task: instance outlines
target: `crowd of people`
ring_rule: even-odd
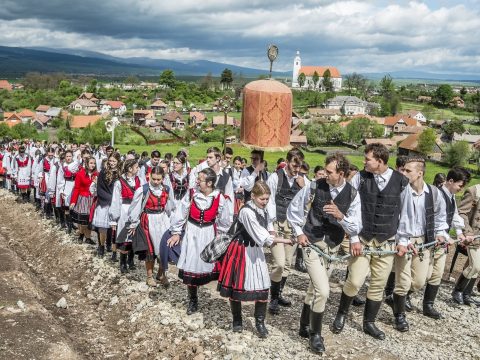
[[[308,338],[311,351],[322,354],[325,350],[322,334],[323,316],[329,296],[329,279],[332,261],[344,261],[347,271],[340,301],[331,329],[335,334],[343,331],[350,305],[364,306],[363,332],[382,341],[386,335],[374,322],[383,300],[392,307],[395,327],[399,332],[410,331],[406,313],[412,310],[410,295],[423,289],[423,315],[439,321],[443,316],[434,306],[445,268],[447,251],[460,251],[469,257],[456,283],[451,297],[456,304],[480,306],[472,294],[480,269],[480,186],[468,186],[471,174],[462,167],[451,168],[447,175],[438,173],[432,186],[424,181],[426,161],[419,157],[397,157],[396,170],[388,166],[389,152],[384,145],[377,143],[365,146],[364,169],[360,170],[340,153],[328,155],[324,164],[315,166],[313,180],[308,177],[310,168],[301,149],[293,148],[278,162],[275,170],[268,173],[263,151],[252,149],[250,162],[234,154],[232,148],[209,147],[204,160],[192,166],[186,149],[162,157],[159,151],[138,154],[133,150],[123,155],[107,144],[94,148],[86,144],[44,143],[29,141],[11,141],[2,143],[0,151],[0,180],[4,189],[17,193],[19,202],[34,202],[36,209],[80,242],[96,246],[97,256],[118,263],[121,274],[134,270],[140,261],[145,263],[146,285],[169,287],[167,272],[169,264],[175,264],[188,292],[187,314],[194,314],[199,309],[198,287],[217,280],[220,295],[230,300],[233,332],[242,332],[242,301],[254,301],[255,326],[260,338],[269,335],[265,323],[266,312],[277,315],[293,303],[282,293],[292,268],[308,273],[309,283],[299,320],[299,336]],[[227,238],[228,245],[217,261],[205,262],[202,252],[220,237]],[[365,301],[357,296],[368,275],[370,279]],[[270,272],[265,256],[264,247],[271,249],[272,261]],[[454,195],[465,190],[458,205]],[[92,232],[96,232],[97,244],[92,239]]]

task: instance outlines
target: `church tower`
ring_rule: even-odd
[[[292,83],[292,88],[299,87],[298,80],[299,73],[301,66],[301,62],[300,53],[297,49],[296,56],[294,59],[293,72]]]

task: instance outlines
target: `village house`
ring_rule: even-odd
[[[154,110],[134,110],[133,113],[133,122],[141,126],[148,126],[156,122],[156,118],[154,114]]]
[[[182,130],[185,128],[185,122],[183,118],[182,114],[176,111],[170,111],[162,117],[164,127],[169,130],[177,129]]]
[[[167,104],[160,99],[157,99],[149,106],[151,110],[154,110],[156,116],[160,116],[166,114],[167,110]]]
[[[212,123],[212,127],[223,126],[224,126],[225,122],[225,118],[224,115],[219,115],[217,116],[213,116]],[[240,126],[240,122],[235,119],[235,118],[231,116],[227,116],[227,126],[239,127]]]
[[[297,124],[292,126],[291,130],[290,139],[290,145],[294,146],[299,147],[307,146],[307,138],[303,130],[301,130],[300,126],[301,122],[297,122]]]
[[[371,105],[367,102],[362,100],[357,97],[353,96],[336,96],[336,97],[328,100],[325,107],[328,109],[333,109],[341,111],[342,114],[349,115],[364,115],[368,114],[369,108]]]
[[[100,100],[99,99],[95,97],[94,93],[83,92],[78,98],[79,100],[81,99],[85,100],[89,100],[95,103],[96,103]]]
[[[462,134],[454,133],[453,135],[452,142],[454,143],[460,141],[464,141],[468,143],[471,149],[475,146],[473,145],[479,141],[480,141],[480,135],[474,135],[470,134],[467,130]]]
[[[320,108],[316,107],[318,108],[308,108],[307,113],[306,111],[305,116],[309,116],[313,118],[315,120],[326,122],[335,122],[339,120],[342,116],[341,110],[337,109]]]
[[[413,156],[424,156],[417,150],[418,144],[418,139],[421,134],[411,134],[404,140],[398,145],[398,155]],[[426,158],[439,161],[443,158],[443,151],[441,148],[441,142],[437,137],[435,145],[433,151]]]
[[[23,123],[28,123],[32,121],[36,114],[32,111],[28,109],[24,109],[19,112],[17,112],[17,114],[21,119]]]
[[[330,79],[332,83],[333,87],[333,91],[340,91],[342,87],[342,78],[340,73],[336,67],[330,66],[302,66],[301,61],[300,53],[298,50],[294,59],[293,71],[292,84],[292,88],[300,88],[300,84],[298,82],[298,77],[302,72],[305,76],[305,82],[301,88],[308,89],[317,89],[321,91],[325,91],[325,88],[323,84],[323,77],[328,68],[330,72]],[[319,80],[315,85],[313,80],[313,76],[315,72],[319,75]]]
[[[386,138],[372,138],[368,139],[364,139],[362,142],[363,145],[368,145],[374,143],[379,143],[385,145],[389,150],[396,147],[397,146],[397,142],[396,139]]]
[[[50,120],[50,118],[44,114],[38,113],[37,113],[34,118],[31,124],[35,126],[37,130],[41,130],[45,129],[48,125],[48,123]]]
[[[12,91],[13,89],[12,83],[11,85],[8,80],[0,80],[0,90],[3,90]]]
[[[415,110],[411,110],[407,112],[407,115],[412,118],[415,119],[422,124],[426,124],[427,120],[425,116],[419,111]]]
[[[20,116],[15,112],[5,112],[4,115],[4,122],[10,127],[12,127],[18,124],[24,123],[23,122]]]
[[[49,110],[50,106],[48,105],[39,105],[35,110],[37,114],[44,114]]]
[[[71,128],[76,128],[81,129],[86,127],[89,125],[93,125],[103,118],[102,117],[101,115],[76,115],[72,117],[70,125]]]
[[[461,97],[455,96],[450,102],[450,106],[455,107],[461,108],[465,108],[465,104],[463,99]]]
[[[432,101],[432,97],[431,96],[427,96],[419,95],[417,98],[417,102],[428,103],[430,103]]]
[[[62,109],[57,107],[50,107],[46,113],[44,114],[51,119],[59,117],[61,114]]]
[[[69,104],[69,108],[74,111],[87,115],[91,113],[96,113],[98,110],[97,104],[94,102],[90,100],[84,99],[78,99]]]
[[[123,115],[127,110],[126,105],[121,101],[101,100],[100,105],[99,113],[103,115],[106,114],[112,115],[119,116]]]
[[[404,133],[406,127],[417,127],[420,125],[417,120],[407,115],[400,114],[400,115],[385,117],[384,124],[386,131],[386,136],[392,133],[397,134]],[[406,129],[412,131],[414,130],[408,129]]]
[[[206,119],[206,117],[203,113],[196,111],[192,111],[189,115],[190,124],[195,124],[196,129],[197,128],[200,128]]]

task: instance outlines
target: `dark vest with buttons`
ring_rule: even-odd
[[[266,182],[268,177],[267,173],[264,171],[263,171],[255,178],[255,182],[259,181],[261,180]],[[251,200],[251,191],[248,191],[244,190],[244,201],[246,202],[250,200]],[[250,174],[252,174],[254,172],[254,168],[251,164],[250,166],[246,168],[249,173]]]
[[[304,234],[308,237],[309,241],[314,242],[324,240],[328,246],[332,248],[337,246],[344,240],[345,232],[342,227],[332,215],[327,214],[323,211],[323,207],[332,201],[330,189],[325,179],[318,179],[312,205],[307,215],[306,222],[303,228]],[[341,192],[337,195],[333,201],[342,213],[346,214],[352,202],[356,195],[357,191],[347,182]]]
[[[447,222],[449,229],[450,230],[452,226],[453,217],[455,212],[456,205],[454,201],[452,201],[452,198],[445,192],[443,188],[440,188],[440,192],[441,192],[444,198],[446,204]]]
[[[288,206],[295,196],[301,189],[296,180],[291,187],[286,174],[282,168],[276,171],[278,177],[277,190],[275,195],[276,211],[276,220],[279,222],[283,222],[287,219],[286,215]]]
[[[359,191],[361,199],[362,220],[363,228],[360,234],[363,238],[369,241],[375,238],[380,244],[396,235],[399,223],[401,200],[400,194],[408,184],[408,179],[398,172],[394,170],[390,180],[382,191],[378,188],[373,174],[363,170],[360,173],[360,180]]]
[[[424,203],[426,220],[425,237],[425,243],[429,243],[435,241],[435,231],[434,226],[435,226],[434,203],[433,190],[431,186],[427,184],[428,189],[429,187],[429,192],[425,194],[425,205]]]
[[[247,247],[258,247],[258,245],[252,237],[245,228],[244,224],[239,220],[238,221],[235,233],[233,236],[234,240]],[[267,229],[268,221],[268,216],[266,210],[263,215],[259,214],[254,208],[247,204],[239,211],[246,211],[247,208],[254,212],[256,218],[259,223],[263,228]]]
[[[219,175],[217,175],[218,180],[217,181],[215,188],[221,192],[223,194],[225,194],[227,184],[230,179],[230,177],[227,171],[223,169],[222,169]]]

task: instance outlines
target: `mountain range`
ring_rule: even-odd
[[[124,77],[129,75],[158,76],[164,69],[172,69],[176,75],[185,76],[204,76],[210,72],[213,76],[219,77],[222,71],[226,68],[230,69],[233,73],[248,78],[255,78],[261,75],[268,75],[268,70],[251,68],[205,60],[169,60],[144,57],[120,58],[97,52],[79,49],[38,47],[26,48],[0,46],[0,78],[15,78],[22,77],[25,73],[35,71],[44,73],[49,72],[63,72],[68,74],[119,77]],[[480,82],[480,74],[462,74],[434,73],[425,71],[408,70],[404,71],[396,71],[388,73],[395,79],[424,80],[428,82],[451,81]],[[387,72],[363,73],[363,75],[372,80],[377,80],[382,78]],[[291,77],[291,71],[286,72],[272,72],[275,77]]]

